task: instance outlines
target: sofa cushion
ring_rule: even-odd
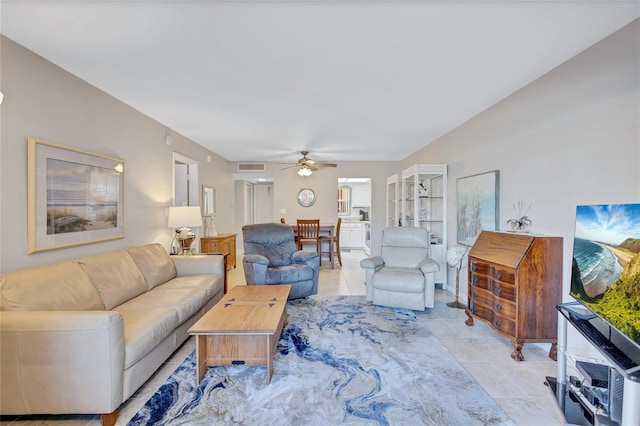
[[[144,246],[134,247],[127,250],[141,271],[150,289],[160,284],[162,284],[176,277],[176,269],[168,254],[160,244],[149,244]]]
[[[101,298],[106,309],[110,310],[119,305],[139,295],[148,290],[148,286],[140,270],[129,254],[125,251],[117,251],[98,255],[82,258],[77,261],[85,272],[86,272]]]
[[[174,310],[177,314],[179,324],[184,322],[201,308],[205,304],[208,299],[206,289],[194,287],[184,288],[164,288],[164,286],[159,286],[117,307],[118,312],[123,312],[131,310],[146,310],[154,308],[169,308]]]
[[[125,356],[125,369],[129,368],[140,360],[174,331],[178,324],[178,319],[175,310],[167,308],[155,308],[135,310],[121,310],[117,308],[113,310],[118,312],[122,315],[124,324]]]
[[[77,263],[72,261],[65,261],[57,263],[4,274],[0,275],[0,310],[23,311],[104,310],[104,305],[96,289],[87,275]]]
[[[203,275],[194,275],[177,277],[170,281],[162,285],[162,289],[177,288],[196,288],[203,289],[206,293],[207,298],[210,298],[219,292],[223,290],[224,283],[222,275],[216,274],[205,274]]]

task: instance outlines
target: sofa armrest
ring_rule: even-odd
[[[223,277],[225,273],[224,260],[224,255],[220,254],[211,254],[209,255],[178,255],[170,256],[176,268],[177,276],[182,276],[208,274],[219,274]]]
[[[123,401],[124,337],[124,325],[122,315],[113,311],[1,311],[0,316],[0,395],[2,415],[17,414],[112,413]]]

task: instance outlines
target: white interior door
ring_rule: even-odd
[[[255,205],[254,200],[254,185],[246,181],[245,186],[245,198],[244,221],[244,225],[250,224],[255,224],[254,205]]]
[[[274,223],[274,208],[273,185],[266,185],[261,184],[257,185],[254,185],[254,223]]]

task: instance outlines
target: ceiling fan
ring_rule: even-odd
[[[307,157],[308,151],[300,151],[303,157],[299,159],[296,163],[277,163],[280,164],[290,164],[290,166],[280,169],[283,170],[294,167],[300,167],[297,173],[301,176],[308,176],[312,174],[312,172],[316,171],[320,168],[327,167],[337,167],[337,164],[333,163],[329,163],[317,162],[312,160]]]

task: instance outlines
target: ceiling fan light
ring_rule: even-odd
[[[301,176],[306,177],[311,175],[312,173],[312,171],[308,166],[304,165],[296,172]]]

